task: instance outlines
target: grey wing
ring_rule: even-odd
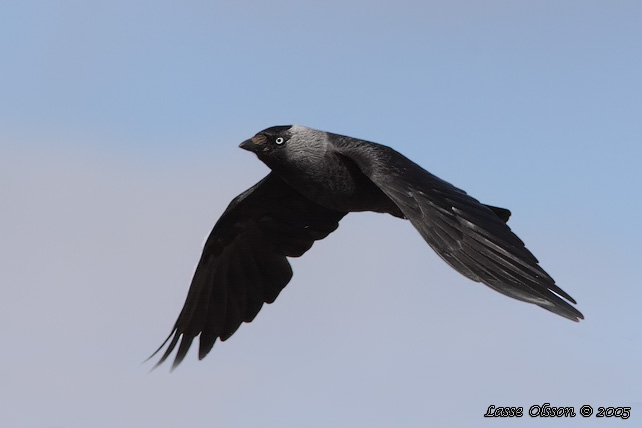
[[[364,174],[392,200],[439,256],[460,273],[475,281],[480,282],[508,296],[538,305],[543,308],[574,321],[583,320],[583,315],[568,302],[575,304],[575,300],[555,284],[554,280],[539,266],[539,262],[504,222],[509,218],[496,208],[484,205],[461,190],[431,174],[391,148],[370,142],[352,140],[336,136],[334,142],[339,153],[357,164]]]
[[[297,192],[271,172],[265,178],[233,200],[214,227],[206,242],[183,307],[170,335],[152,356],[160,351],[169,340],[169,344],[156,366],[164,362],[178,344],[178,349],[173,365],[173,369],[183,360],[194,338],[200,334],[199,359],[204,358],[213,346],[217,338],[223,341],[229,338],[243,322],[251,322],[265,303],[272,303],[293,276],[287,257],[299,257],[310,248],[315,240],[323,239],[338,227],[338,222],[346,213],[324,208],[309,200]]]

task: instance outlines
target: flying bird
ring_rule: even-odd
[[[252,322],[264,303],[272,303],[290,280],[293,273],[287,257],[301,257],[316,241],[324,238],[337,229],[340,220],[349,212],[374,211],[409,220],[423,238],[442,259],[461,274],[512,298],[531,303],[573,321],[578,321],[584,317],[571,303],[577,304],[539,265],[538,261],[506,224],[511,214],[509,210],[483,204],[460,189],[428,172],[390,147],[362,140],[296,125],[269,127],[240,144],[241,148],[252,152],[272,170],[267,176],[232,201],[215,225],[206,242],[182,310],[169,336],[153,355],[169,344],[156,366],[164,362],[178,345],[173,368],[180,364],[195,338],[200,335],[198,358],[205,358],[217,339],[224,341],[233,335],[243,322]]]

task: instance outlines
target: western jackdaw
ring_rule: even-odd
[[[461,190],[433,175],[391,148],[371,142],[294,125],[269,127],[239,145],[255,154],[272,170],[265,178],[233,200],[217,222],[206,242],[182,310],[169,336],[154,355],[170,341],[157,366],[166,360],[174,348],[179,344],[173,368],[183,360],[194,338],[200,334],[199,359],[204,358],[212,348],[217,338],[225,342],[242,323],[252,321],[264,303],[272,303],[293,276],[287,257],[300,257],[318,240],[323,239],[337,228],[340,220],[349,212],[374,211],[409,220],[425,240],[442,259],[463,275],[510,297],[534,304],[574,321],[584,318],[570,303],[577,302],[555,284],[554,280],[539,266],[538,261],[506,224],[511,211],[481,203]]]

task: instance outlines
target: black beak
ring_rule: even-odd
[[[241,148],[245,150],[252,151],[252,152],[255,151],[256,147],[256,145],[252,139],[249,139],[244,141],[238,146]]]

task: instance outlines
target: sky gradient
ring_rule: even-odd
[[[642,413],[640,246],[642,130],[642,4],[637,1],[328,1],[314,5],[292,1],[187,2],[6,1],[0,8],[0,329],[4,344],[0,364],[0,427],[65,427],[367,427],[600,426],[615,422],[598,418],[494,420],[482,417],[490,404],[528,407],[548,402],[555,406],[632,406],[631,427]],[[237,145],[264,127],[295,123],[386,144],[485,203],[512,209],[510,224],[561,287],[576,299],[587,320],[576,324],[531,305],[512,300],[459,275],[437,257],[408,222],[375,213],[349,214],[334,233],[293,262],[294,278],[278,299],[200,363],[192,351],[177,370],[168,375],[169,365],[148,374],[152,364],[141,365],[167,335],[182,306],[203,241],[231,199],[266,175],[267,167]]]

